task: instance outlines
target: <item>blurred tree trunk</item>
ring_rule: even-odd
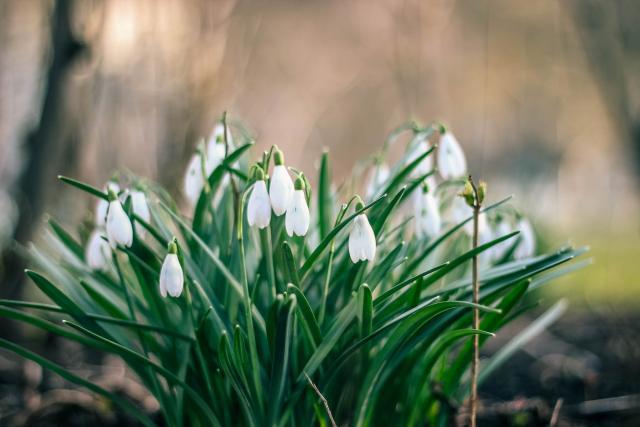
[[[18,209],[19,217],[12,236],[16,244],[23,245],[31,240],[46,201],[47,185],[54,183],[52,178],[58,170],[57,158],[69,165],[69,156],[73,156],[76,141],[74,133],[68,130],[74,121],[69,119],[64,100],[69,71],[78,58],[87,51],[87,47],[72,35],[71,24],[73,5],[73,0],[57,0],[54,5],[51,16],[51,25],[50,60],[43,62],[48,65],[40,115],[37,126],[26,135],[23,150],[24,166],[12,190]],[[0,298],[20,298],[24,275],[25,261],[12,247],[4,248],[1,258],[1,277]],[[16,328],[3,328],[0,334],[17,336]]]
[[[634,161],[637,183],[640,184],[640,115],[638,109],[640,102],[638,82],[638,64],[640,60],[640,28],[638,24],[640,17],[640,2],[632,1],[575,0],[565,3],[574,21],[582,43],[595,81],[600,90],[604,102],[617,132],[630,149]]]

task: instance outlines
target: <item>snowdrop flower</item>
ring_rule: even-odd
[[[269,197],[264,179],[264,173],[261,168],[256,167],[256,182],[254,183],[252,191],[248,201],[247,212],[247,216],[248,224],[251,226],[257,225],[259,229],[264,229],[269,225],[271,216],[271,206]]]
[[[306,235],[310,224],[310,216],[304,189],[304,182],[302,178],[298,177],[295,183],[295,190],[293,194],[291,202],[286,212],[285,223],[285,227],[288,235],[292,237],[293,235],[302,236]]]
[[[412,142],[413,147],[408,156],[406,162],[407,165],[411,163],[428,151],[430,147],[425,134],[423,133],[418,133],[414,138]],[[411,177],[416,178],[424,175],[430,172],[433,168],[433,161],[432,156],[430,153],[418,163],[411,173]]]
[[[463,151],[455,136],[446,130],[440,139],[437,159],[439,172],[443,179],[450,179],[463,177],[467,171],[466,159]]]
[[[519,237],[519,241],[518,245],[515,250],[514,255],[515,259],[521,259],[529,257],[535,254],[536,244],[535,238],[535,234],[531,224],[526,218],[521,218],[518,222],[516,227],[520,232]]]
[[[107,270],[111,256],[112,251],[110,245],[102,237],[102,232],[98,229],[94,229],[91,234],[85,252],[85,257],[87,264],[91,269],[96,270],[103,271]]]
[[[514,241],[513,239],[509,239],[499,243],[493,247],[493,251],[492,258],[497,261],[501,260],[506,254]],[[497,223],[495,229],[493,233],[496,239],[504,236],[512,232],[511,224],[502,217],[497,217]]]
[[[450,210],[453,221],[455,224],[459,224],[471,216],[473,212],[471,208],[462,197],[456,196],[453,200]],[[473,225],[471,221],[465,225],[465,231],[471,236],[473,232]]]
[[[370,176],[366,189],[366,194],[367,198],[371,198],[379,191],[389,178],[390,174],[389,166],[385,163],[380,161],[381,162],[376,162],[375,168]]]
[[[167,294],[173,297],[179,297],[183,291],[184,283],[184,277],[182,268],[177,255],[177,245],[174,237],[174,239],[168,244],[168,251],[161,268],[159,285],[161,296],[166,298]]]
[[[441,219],[437,201],[433,194],[433,192],[426,184],[422,190],[415,193],[414,203],[415,213],[415,232],[418,237],[435,237],[441,232]]]
[[[97,203],[96,207],[95,218],[95,223],[97,227],[104,227],[106,222],[107,212],[109,204],[107,200],[100,198]],[[118,184],[113,181],[109,181],[103,188],[104,192],[108,194],[109,190],[113,190],[116,194],[120,192],[120,188]]]
[[[195,153],[192,157],[188,165],[184,180],[184,185],[183,189],[187,200],[192,206],[196,204],[204,186],[204,182],[202,158],[200,153]]]
[[[225,127],[223,123],[220,122],[216,124],[209,140],[209,148],[213,144],[220,144],[224,148],[225,143],[224,134],[224,127]],[[233,147],[233,138],[229,126],[227,126],[227,137],[226,141],[227,141],[230,147]]]
[[[109,243],[114,250],[118,244],[128,247],[132,246],[133,236],[133,231],[131,222],[124,210],[114,191],[110,190],[109,193],[109,202],[106,223],[106,230]]]
[[[360,261],[374,261],[376,250],[376,238],[373,230],[365,214],[358,214],[354,220],[354,223],[349,235],[349,252],[352,262],[356,263]],[[356,204],[356,211],[363,209],[364,205],[361,199],[358,197]]]
[[[284,165],[284,159],[283,154],[276,146],[274,153],[274,164],[275,164],[270,181],[269,195],[272,208],[276,216],[280,216],[286,212],[291,202],[294,191],[294,185],[287,169]]]
[[[150,223],[151,218],[149,208],[147,203],[145,194],[143,192],[136,190],[130,192],[131,197],[132,207],[133,213],[135,214],[147,223]],[[136,231],[140,237],[143,237],[146,231],[144,227],[140,226],[136,226]]]
[[[206,175],[205,180],[214,171],[217,166],[219,166],[224,159],[225,158],[226,150],[224,143],[223,136],[219,135],[216,139],[211,139],[207,145],[205,165],[205,171]]]

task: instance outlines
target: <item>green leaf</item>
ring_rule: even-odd
[[[292,336],[292,329],[296,304],[296,295],[290,295],[279,313],[276,327],[275,346],[269,391],[268,420],[268,425],[275,425],[277,419],[279,415],[288,373]]]
[[[154,427],[155,423],[143,412],[135,405],[127,400],[96,385],[72,373],[61,366],[30,351],[18,345],[4,339],[0,337],[0,347],[13,352],[22,357],[31,360],[44,368],[54,372],[66,380],[70,382],[86,388],[89,390],[110,400],[120,407],[127,413],[147,427]]]
[[[57,223],[54,219],[50,218],[48,222],[51,228],[54,233],[66,247],[80,259],[84,261],[84,250],[83,246],[72,237],[61,225]]]
[[[65,324],[104,344],[112,352],[119,355],[126,360],[131,360],[150,368],[164,377],[169,381],[179,386],[186,392],[210,423],[215,426],[222,426],[215,415],[197,392],[175,374],[144,356],[117,343],[109,339],[72,322],[64,321]]]
[[[329,231],[332,221],[332,214],[331,203],[332,199],[331,194],[331,173],[329,165],[328,152],[324,151],[321,158],[319,174],[319,181],[317,197],[318,209],[318,225],[321,240],[325,239]]]
[[[65,176],[59,175],[58,179],[65,183],[75,187],[94,196],[108,201],[108,195],[100,190],[90,185]]]
[[[302,316],[303,323],[312,343],[314,348],[318,346],[322,339],[321,332],[313,311],[311,308],[307,299],[301,290],[292,284],[288,284],[287,288],[287,292],[296,296],[297,300],[297,306]]]

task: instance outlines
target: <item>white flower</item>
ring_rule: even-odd
[[[358,214],[354,220],[354,223],[349,235],[349,252],[352,262],[355,263],[366,260],[373,261],[375,257],[376,249],[376,237],[367,217],[363,214]],[[356,210],[362,209],[363,205],[361,202],[356,205]]]
[[[421,191],[416,192],[414,197],[415,219],[415,229],[417,237],[435,237],[441,232],[441,219],[437,201],[433,194],[432,190],[427,192]]]
[[[85,252],[85,257],[87,264],[91,269],[96,270],[105,271],[108,267],[111,256],[111,248],[107,242],[102,237],[102,233],[98,229],[94,229],[91,234]]]
[[[413,162],[429,150],[430,148],[424,133],[418,133],[412,142],[413,147],[407,157],[406,162],[407,165]],[[419,162],[419,163],[411,172],[410,176],[414,178],[420,177],[430,172],[433,168],[433,162],[432,155],[429,154]]]
[[[213,131],[209,140],[209,147],[213,144],[218,143],[224,147],[225,140],[224,139],[224,123],[217,123]],[[233,147],[233,138],[229,126],[227,126],[227,141],[230,148]]]
[[[106,220],[107,212],[109,204],[107,200],[100,198],[97,202],[96,206],[95,219],[95,223],[97,227],[104,227]],[[108,193],[110,189],[116,193],[120,193],[120,187],[116,182],[110,181],[103,188],[103,192]]]
[[[445,132],[441,137],[438,149],[438,169],[443,179],[450,179],[463,177],[467,171],[466,159],[463,151],[455,136],[449,132]]]
[[[149,208],[147,203],[145,194],[140,191],[135,190],[130,192],[133,213],[149,224],[151,219]],[[140,237],[143,237],[146,231],[146,230],[142,225],[136,227],[136,231]]]
[[[389,178],[390,174],[390,170],[388,165],[383,162],[382,163],[376,164],[374,169],[370,176],[366,189],[366,194],[367,198],[371,198],[379,191]]]
[[[501,260],[505,255],[515,240],[511,239],[508,239],[499,243],[493,247],[493,251],[492,258],[497,261]],[[497,224],[493,234],[494,234],[495,238],[499,238],[504,236],[512,232],[512,228],[508,221],[500,219]]]
[[[310,214],[306,199],[304,189],[296,189],[294,193],[290,204],[287,210],[285,220],[285,225],[287,233],[290,237],[294,235],[303,236],[307,233],[310,223]]]
[[[159,286],[162,297],[169,295],[172,297],[179,297],[183,291],[184,283],[184,278],[183,271],[176,253],[177,251],[176,244],[172,241],[169,245],[169,252],[166,256],[161,269],[160,276]]]
[[[274,162],[275,164],[270,181],[269,195],[270,197],[271,205],[276,216],[280,216],[286,212],[292,200],[292,196],[294,191],[294,185],[287,169],[284,165],[284,159],[281,151],[276,148],[274,154]]]
[[[202,171],[202,159],[200,154],[196,153],[192,157],[188,165],[184,180],[184,193],[187,200],[192,206],[196,204],[204,185],[204,179]]]
[[[111,247],[115,249],[118,244],[128,247],[131,246],[133,239],[133,231],[131,222],[124,210],[120,201],[116,198],[115,193],[110,192],[110,199],[107,216],[106,227],[107,236]]]
[[[255,183],[248,201],[247,212],[247,216],[248,224],[251,226],[257,225],[259,229],[264,229],[269,225],[271,216],[271,208],[270,201],[265,182],[263,179],[258,179]]]
[[[515,259],[521,259],[525,258],[530,257],[535,254],[536,244],[535,238],[535,234],[530,222],[526,219],[522,218],[518,223],[516,228],[520,231],[519,237],[519,241],[518,245],[515,250],[514,255]]]
[[[217,166],[219,166],[224,159],[226,150],[223,142],[219,141],[213,143],[210,141],[207,147],[206,155],[205,168],[206,175],[205,179],[208,179],[208,176],[214,171]]]
[[[464,221],[472,215],[472,209],[466,202],[463,197],[456,196],[453,200],[450,210],[453,221],[456,224],[462,223]],[[469,226],[470,222],[465,225],[465,230],[468,234],[472,235],[472,229],[473,225]]]

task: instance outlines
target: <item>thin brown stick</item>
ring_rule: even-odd
[[[553,410],[551,418],[550,417],[549,427],[554,427],[557,425],[559,418],[560,411],[563,404],[563,399],[559,398],[556,402]]]
[[[315,384],[313,382],[306,372],[304,372],[304,374],[307,380],[311,386],[318,396],[325,408],[332,426],[333,427],[337,427],[337,425],[334,419],[330,408],[326,399],[322,394]]]
[[[471,385],[470,408],[470,427],[476,427],[478,393],[477,388],[479,365],[479,335],[473,334],[473,359],[471,367]],[[471,176],[469,176],[469,181],[473,190],[474,195],[473,214],[473,232],[472,245],[474,250],[478,247],[479,221],[481,202],[478,196],[478,190]],[[479,289],[478,266],[478,257],[476,253],[472,260],[472,271],[473,303],[479,305]],[[473,313],[473,329],[477,330],[480,328],[479,309],[474,306]]]

